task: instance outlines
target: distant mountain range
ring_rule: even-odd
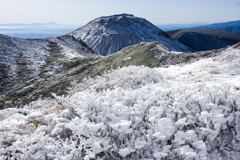
[[[200,23],[195,23],[191,24],[170,24],[156,25],[158,27],[164,31],[168,31],[182,29],[192,28],[194,27],[207,25],[208,24]]]
[[[220,23],[215,23],[213,24],[200,26],[194,27],[192,28],[206,28],[215,29],[219,29],[232,26],[240,26],[240,20],[236,20],[238,21],[232,21]]]
[[[167,32],[171,38],[175,39],[196,51],[203,51],[207,50],[218,49],[226,47],[229,45],[233,45],[239,42],[240,42],[240,35],[236,33],[232,33],[218,29],[200,28],[196,29],[186,29],[171,31]]]
[[[218,29],[224,30],[226,31],[236,33],[240,33],[240,20],[236,20],[238,21],[233,21],[220,23],[208,24],[209,25],[203,24],[176,24],[160,25],[156,25],[164,31],[169,31],[183,29],[194,29],[201,28]]]
[[[133,45],[139,43],[143,41],[148,42],[158,41],[165,45],[171,50],[175,51],[188,52],[192,52],[192,49],[170,38],[167,34],[157,27],[148,21],[142,18],[139,18],[129,14],[120,14],[117,15],[102,17],[96,19],[90,22],[84,26],[68,34],[74,36],[75,38],[80,39],[87,43],[89,47],[90,47],[97,52],[102,54],[107,55],[114,53],[128,46]]]
[[[240,33],[240,20],[236,20],[238,21],[232,21],[220,23],[216,23],[208,25],[204,25],[195,27],[190,28],[192,29],[201,28],[218,29],[230,32],[236,33]]]

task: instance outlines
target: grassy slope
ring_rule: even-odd
[[[78,58],[70,59],[59,56],[58,52],[61,53],[61,48],[53,48],[49,51],[51,56],[46,60],[46,64],[39,75],[40,80],[31,84],[27,84],[27,82],[23,82],[12,87],[10,91],[5,96],[1,98],[0,103],[0,108],[4,106],[11,107],[17,106],[19,107],[39,98],[42,98],[51,96],[51,93],[57,93],[57,95],[62,95],[66,94],[66,88],[70,86],[70,82],[73,80],[81,81],[84,78],[89,76],[93,77],[102,73],[107,70],[116,68],[124,66],[135,65],[139,65],[152,66],[157,63],[157,58],[155,58],[155,52],[150,50],[153,46],[146,44],[142,45],[135,45],[122,50],[118,53],[110,56],[104,57],[82,58]],[[131,57],[131,60],[126,58]]]

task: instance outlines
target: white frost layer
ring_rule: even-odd
[[[128,159],[201,159],[238,159],[240,149],[239,145],[240,137],[240,82],[238,61],[240,56],[236,56],[233,62],[229,61],[229,54],[223,53],[217,58],[201,60],[187,65],[153,69],[142,67],[129,67],[116,70],[95,79],[87,79],[90,85],[84,89],[74,88],[72,97],[56,97],[58,103],[54,100],[40,100],[29,105],[22,109],[6,109],[0,111],[0,159],[14,158],[19,159],[42,159],[46,158],[53,159],[115,159],[119,158]],[[236,50],[234,56],[240,52]]]
[[[218,56],[214,58],[203,59],[193,63],[185,65],[180,66],[176,65],[169,66],[168,68],[160,68],[158,69],[160,73],[164,76],[164,78],[172,82],[187,83],[208,82],[213,81],[214,83],[226,81],[226,80],[239,79],[240,75],[240,51],[239,49],[235,49],[229,48]]]

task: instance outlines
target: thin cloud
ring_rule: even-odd
[[[240,2],[235,2],[235,5],[240,5]]]

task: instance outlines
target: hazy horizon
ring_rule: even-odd
[[[38,22],[22,23],[0,23],[0,25],[29,25],[40,24],[38,25],[45,24],[52,24],[66,26],[83,26],[87,24],[89,22],[97,18],[100,18],[98,17],[97,17],[93,19],[88,21],[87,23],[83,24],[66,24],[54,22],[53,21],[51,22]],[[168,23],[158,24],[154,23],[152,24],[161,26],[167,25],[197,25],[202,24],[206,25],[218,23],[223,23],[233,21],[239,21],[240,19],[240,18],[238,19],[226,21],[215,21],[211,23],[204,22],[200,23],[201,22],[189,23]],[[143,18],[149,21],[149,20],[143,17],[136,16],[136,17]],[[107,15],[110,16],[112,15]],[[150,22],[152,23],[151,20]],[[102,17],[101,15],[100,17]]]
[[[218,23],[230,21],[239,20],[240,10],[240,0],[210,0],[212,1],[205,0],[199,1],[181,0],[183,1],[175,0],[168,1],[158,0],[149,0],[148,2],[141,0],[136,1],[136,0],[129,1],[125,0],[120,1],[100,0],[93,0],[89,1],[75,0],[66,1],[62,0],[53,0],[49,1],[45,0],[40,1],[24,0],[19,1],[17,0],[11,0],[7,1],[2,1],[1,4],[0,14],[5,16],[0,16],[0,24],[10,24],[14,23],[21,24],[44,23],[54,22],[58,24],[77,25],[84,25],[90,21],[98,17],[124,13],[132,14],[138,17],[144,18],[156,25],[185,24],[206,23],[204,24]]]

